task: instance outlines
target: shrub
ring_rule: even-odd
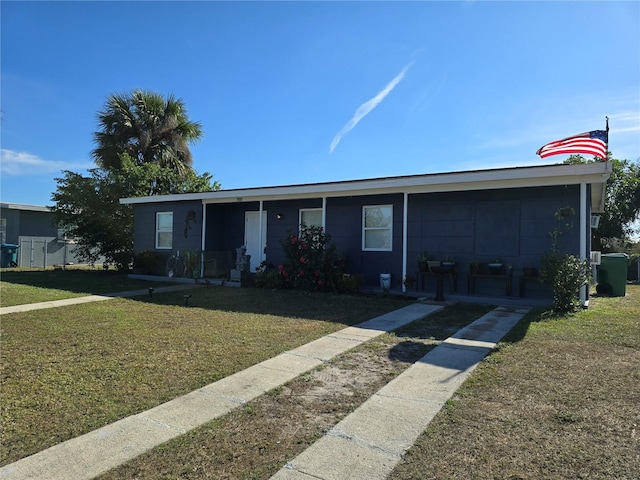
[[[323,231],[322,227],[310,226],[303,226],[298,236],[290,230],[285,239],[281,241],[287,261],[278,267],[283,286],[289,288],[312,291],[337,291],[344,268],[344,260],[338,256],[335,245],[330,244],[330,236]]]
[[[254,280],[254,285],[258,288],[270,289],[274,289],[283,288],[284,286],[283,278],[280,272],[272,270],[263,270],[256,272]]]
[[[581,260],[572,255],[558,253],[552,251],[542,257],[541,262],[540,281],[551,288],[553,292],[553,308],[556,313],[567,313],[574,312],[579,306],[578,294],[580,287],[586,284],[590,281],[590,264],[588,260]]]
[[[348,294],[353,294],[358,293],[360,289],[363,284],[364,280],[362,275],[346,274],[342,274],[338,283],[338,292]]]
[[[630,259],[629,263],[627,276],[627,280],[633,281],[640,282],[640,278],[638,278],[638,263],[640,260],[640,254],[636,253],[630,255]]]
[[[134,255],[133,262],[133,268],[143,274],[149,275],[160,274],[162,261],[161,256],[156,251],[141,251]]]

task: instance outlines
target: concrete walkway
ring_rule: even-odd
[[[0,315],[21,312],[59,307],[101,301],[109,300],[121,297],[127,298],[136,296],[149,295],[149,289],[142,289],[140,290],[128,291],[109,294],[97,295],[90,295],[86,296],[69,298],[65,299],[28,304],[18,305],[0,308]],[[191,284],[174,285],[161,287],[154,287],[153,294],[174,291],[187,290],[203,286]]]
[[[139,414],[128,417],[15,462],[0,469],[0,478],[8,480],[23,479],[61,480],[82,479],[91,479],[165,442],[218,417],[324,363],[338,355],[386,332],[425,317],[443,307],[416,303],[354,326],[348,327],[265,361],[200,389]]]
[[[277,480],[368,480],[385,479],[447,401],[467,378],[479,363],[526,313],[529,308],[498,307],[449,338],[384,387],[327,433],[323,437],[280,470],[272,479]]]
[[[219,417],[247,402],[319,366],[340,354],[384,333],[425,317],[444,307],[415,303],[401,309],[331,334],[287,352],[147,411],[123,419],[0,468],[0,480],[53,480],[90,479],[124,463],[165,442]],[[449,338],[378,392],[308,449],[283,467],[273,478],[281,480],[340,479],[384,479],[437,413],[479,363],[529,309],[519,307],[498,307]],[[148,294],[147,290],[107,296],[94,296],[43,303],[41,308],[134,295]],[[194,287],[188,286],[163,287],[171,290]]]

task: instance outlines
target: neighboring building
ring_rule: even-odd
[[[0,203],[0,235],[3,243],[14,244],[19,246],[17,254],[17,265],[24,267],[45,267],[77,261],[73,253],[73,246],[70,240],[65,237],[64,231],[56,226],[54,215],[50,207],[9,203]]]
[[[233,252],[242,245],[246,245],[253,272],[262,260],[276,266],[285,260],[280,242],[289,230],[296,231],[301,223],[322,225],[340,252],[346,256],[349,273],[361,274],[369,285],[378,284],[380,272],[391,272],[395,285],[400,286],[399,280],[416,273],[416,257],[425,250],[435,259],[451,256],[457,259],[458,289],[464,292],[469,274],[467,265],[473,260],[489,262],[498,257],[511,266],[514,273],[513,294],[517,295],[517,277],[525,267],[539,267],[541,258],[550,248],[550,232],[558,227],[555,212],[564,207],[575,213],[559,238],[559,248],[582,258],[590,258],[590,215],[603,210],[606,181],[611,171],[610,165],[606,162],[584,165],[551,165],[418,175],[324,183],[215,191],[211,192],[121,199],[121,203],[134,206],[134,252],[156,251],[166,259],[177,250],[196,249],[211,252]],[[479,294],[505,295],[504,283],[486,281],[475,286]],[[543,288],[539,295],[549,295]]]

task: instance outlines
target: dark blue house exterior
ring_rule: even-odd
[[[382,272],[391,273],[394,286],[400,288],[405,277],[417,275],[417,254],[427,251],[434,260],[455,257],[459,291],[466,292],[470,261],[489,263],[498,258],[511,267],[514,278],[513,295],[517,294],[517,277],[525,267],[539,268],[541,256],[550,250],[551,242],[550,232],[559,227],[555,212],[564,209],[572,214],[562,222],[562,233],[558,238],[558,249],[585,259],[590,256],[591,216],[603,210],[606,181],[612,170],[607,162],[584,165],[550,165],[431,174],[286,186],[224,190],[212,192],[122,199],[121,203],[134,207],[134,251],[156,250],[165,258],[177,251],[186,249],[235,254],[235,249],[245,244],[251,257],[252,272],[263,261],[276,266],[285,260],[281,242],[289,230],[297,231],[302,223],[323,226],[340,252],[346,256],[348,272],[362,275],[367,285],[377,285]],[[504,286],[497,282],[483,282],[477,286],[478,294],[505,295]],[[528,294],[544,296],[550,294],[539,287],[526,290]]]

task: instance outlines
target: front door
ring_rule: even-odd
[[[262,235],[260,235],[260,211],[247,211],[245,214],[245,243],[247,255],[251,255],[250,262],[250,271],[254,272],[264,258],[264,251],[266,247],[267,231],[267,211],[262,211]],[[259,237],[262,237],[261,242]]]

